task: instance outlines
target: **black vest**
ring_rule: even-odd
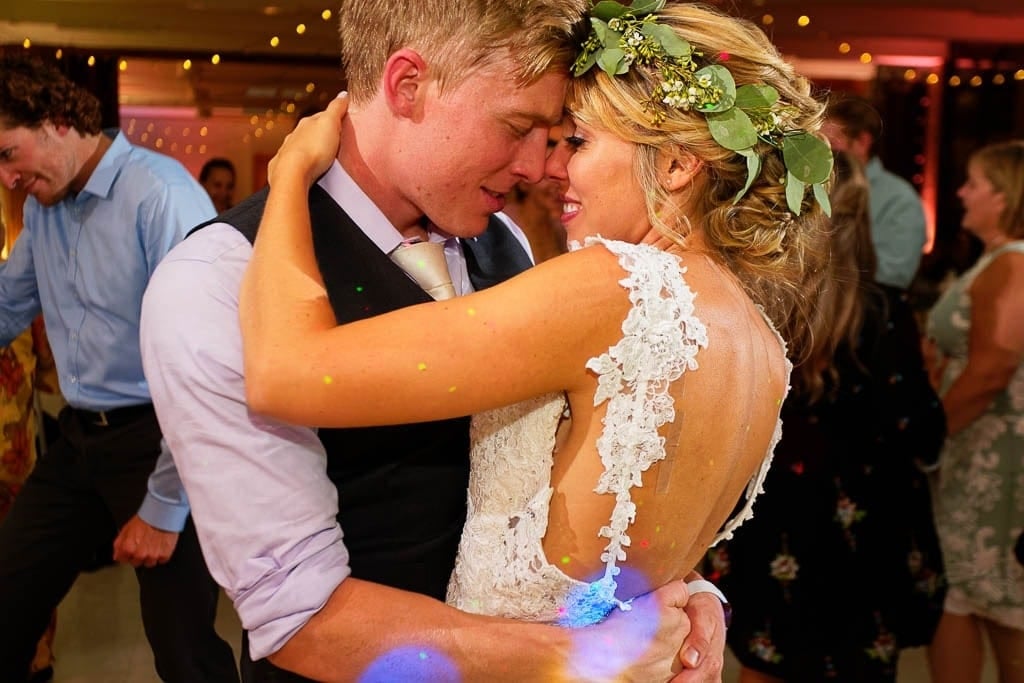
[[[338,490],[339,510],[337,517],[343,531],[353,577],[428,595],[443,601],[465,518],[469,467],[468,417],[434,422],[375,428],[319,429],[319,436],[327,452],[327,474]],[[321,187],[314,185],[309,195],[314,251],[338,324],[366,318],[411,305],[430,301],[430,297],[379,249]],[[465,245],[471,280],[478,290],[511,276],[529,266],[529,259],[498,219],[492,218],[487,233]],[[196,230],[215,222],[229,223],[254,242],[268,193],[265,188]],[[246,637],[243,641],[242,669],[244,681],[302,681],[306,679],[278,669],[265,660],[250,662]],[[503,254],[496,259],[491,256],[496,251]],[[392,400],[406,400],[398,394]]]
[[[468,417],[443,421],[386,427],[318,430],[327,453],[327,474],[338,490],[339,518],[354,577],[424,594],[443,600],[464,521],[468,471]],[[309,196],[315,253],[338,323],[352,322],[431,299],[364,234],[324,190],[314,184]],[[268,192],[264,189],[218,217],[215,222],[228,222],[254,242]]]

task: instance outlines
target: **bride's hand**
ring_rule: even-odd
[[[325,110],[301,120],[296,127],[285,139],[278,151],[268,164],[268,181],[272,187],[277,180],[293,177],[302,178],[308,188],[315,180],[327,170],[337,155],[340,143],[341,123],[348,109],[348,95],[344,92],[330,102]]]

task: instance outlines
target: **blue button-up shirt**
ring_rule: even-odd
[[[8,344],[42,311],[57,367],[61,392],[71,406],[95,411],[146,403],[151,400],[142,365],[139,344],[139,321],[143,294],[151,275],[166,253],[192,228],[217,214],[206,192],[177,160],[130,144],[122,134],[118,132],[81,192],[47,208],[29,196],[24,207],[24,228],[6,263],[0,266],[0,345]],[[183,523],[187,509],[176,472],[158,464],[155,486],[165,491],[156,495],[176,508],[173,517]],[[164,529],[179,525],[154,511],[160,506],[146,499],[152,513],[146,521]]]
[[[909,182],[885,169],[878,157],[874,157],[866,164],[865,171],[870,187],[869,199],[872,224],[872,236],[877,258],[876,281],[902,289],[909,287],[919,267],[926,238],[926,221],[920,198]]]

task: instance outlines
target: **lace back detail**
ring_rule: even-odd
[[[604,470],[593,491],[616,497],[611,517],[598,536],[608,540],[600,558],[606,567],[601,578],[592,582],[577,581],[546,560],[543,547],[552,490],[550,480],[555,434],[565,401],[562,395],[544,397],[473,416],[468,516],[448,594],[448,602],[465,611],[574,626],[597,623],[616,607],[629,608],[615,597],[618,575],[631,541],[627,531],[638,513],[630,491],[642,483],[642,473],[666,457],[665,441],[658,430],[675,419],[676,412],[670,388],[685,372],[697,369],[697,353],[708,345],[706,327],[695,315],[694,294],[685,281],[679,258],[649,245],[636,245],[588,237],[586,246],[601,245],[615,255],[627,275],[619,282],[627,291],[631,303],[618,343],[585,365],[599,377],[593,405],[608,404],[597,446]],[[728,534],[748,516],[753,497],[760,491],[770,458],[747,486],[748,503],[742,514],[725,526]],[[773,445],[782,432],[777,427]]]
[[[590,360],[585,367],[598,374],[598,388],[594,398],[594,406],[608,402],[603,431],[596,445],[605,469],[595,489],[597,493],[615,495],[616,501],[609,524],[600,530],[599,535],[610,540],[601,558],[606,565],[604,581],[612,583],[619,572],[618,563],[624,561],[631,540],[626,530],[635,519],[637,506],[632,502],[631,488],[642,485],[641,475],[655,463],[665,458],[665,439],[657,431],[675,418],[674,400],[669,392],[670,385],[686,371],[697,369],[697,352],[708,344],[706,327],[695,315],[694,294],[683,278],[685,271],[677,257],[647,245],[633,245],[590,237],[585,245],[601,244],[618,257],[620,265],[629,274],[619,282],[628,290],[632,306],[622,325],[623,337],[604,354]]]

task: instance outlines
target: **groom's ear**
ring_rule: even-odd
[[[421,116],[423,102],[429,81],[427,63],[419,53],[409,48],[402,48],[391,55],[385,64],[382,80],[383,93],[388,107],[396,117],[418,120]]]

